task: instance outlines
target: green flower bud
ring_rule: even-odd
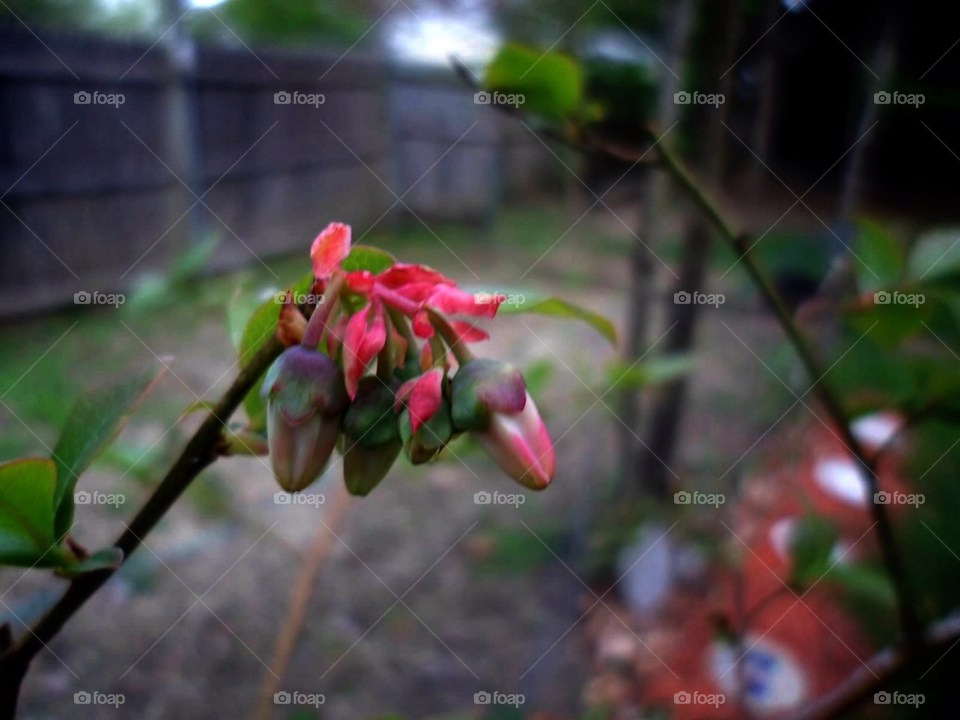
[[[451,383],[451,408],[453,424],[458,431],[483,431],[489,428],[493,413],[501,412],[514,413],[519,412],[524,408],[526,397],[526,385],[520,370],[509,364],[486,358],[478,358],[468,362],[459,368]]]
[[[411,430],[409,411],[404,410],[400,416],[398,424],[404,452],[413,465],[423,464],[436,457],[451,439],[453,432],[448,401],[443,400],[435,413],[420,426],[414,434]]]
[[[360,379],[356,396],[343,418],[344,464],[344,478],[347,489],[353,495],[365,496],[377,486],[390,470],[402,448],[395,407],[395,391],[399,384],[397,380],[389,386],[376,377],[368,376]]]
[[[347,407],[348,401],[342,373],[328,356],[318,351],[300,346],[291,346],[279,357],[267,372],[261,390],[261,395],[267,402],[268,443],[275,476],[283,489],[289,492],[298,492],[313,483],[321,474],[334,449],[340,429],[341,417]]]

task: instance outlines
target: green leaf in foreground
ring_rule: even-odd
[[[13,565],[30,567],[39,562],[44,567],[57,564],[61,556],[60,552],[50,550],[59,536],[54,535],[54,494],[58,471],[52,460],[36,458],[24,458],[0,465],[0,565]]]
[[[120,382],[90,391],[80,397],[66,422],[53,453],[53,459],[56,465],[56,487],[52,505],[56,510],[55,532],[58,537],[67,532],[73,520],[74,506],[72,497],[78,478],[96,458],[116,439],[130,415],[138,409],[145,397],[167,368],[162,362],[156,362],[150,369]]]
[[[66,578],[73,578],[87,572],[108,569],[117,569],[123,561],[123,551],[115,547],[108,547],[94,553],[84,560],[73,562],[58,568],[56,575]]]
[[[616,346],[618,341],[616,329],[611,321],[597,313],[556,297],[550,297],[539,300],[535,300],[518,305],[500,305],[499,314],[506,314],[533,313],[563,318],[580,320],[587,323],[603,335],[612,345]]]

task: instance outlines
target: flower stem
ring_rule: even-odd
[[[474,359],[473,354],[453,329],[445,318],[430,308],[427,312],[434,327],[441,335],[461,366]]]
[[[406,353],[408,358],[417,356],[417,341],[404,315],[399,311],[391,307],[387,307],[387,311],[394,326],[407,342],[407,346]]]
[[[343,278],[339,275],[334,275],[328,283],[324,291],[324,303],[315,309],[304,331],[301,345],[315,350],[319,345],[329,321],[339,307],[340,301],[340,293],[344,285]]]
[[[392,321],[388,315],[384,312],[385,332],[385,340],[384,345],[378,355],[376,375],[379,379],[388,385],[393,380],[394,372],[394,366],[396,361],[395,354],[393,335],[391,327]]]

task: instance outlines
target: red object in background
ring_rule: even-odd
[[[831,689],[873,652],[853,616],[839,606],[828,580],[816,580],[794,590],[787,587],[791,571],[790,536],[804,515],[811,512],[829,521],[838,533],[833,555],[838,564],[861,560],[876,553],[870,495],[863,468],[845,446],[834,429],[817,422],[786,439],[778,456],[771,459],[759,474],[744,483],[742,497],[731,531],[733,547],[743,554],[739,571],[722,566],[711,570],[706,593],[673,586],[665,602],[650,649],[660,658],[640,663],[639,704],[665,706],[676,720],[740,718],[739,699],[757,717],[771,717],[795,708]],[[900,474],[901,457],[890,442],[903,422],[893,413],[878,413],[855,421],[850,428],[869,454],[886,449],[877,466],[878,486],[888,493],[909,491]],[[745,638],[738,647],[727,624],[738,622],[741,607],[746,618]],[[722,705],[708,702],[723,695]]]

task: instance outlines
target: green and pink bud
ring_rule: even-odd
[[[344,478],[347,489],[352,495],[366,496],[379,484],[392,467],[402,448],[402,443],[398,427],[398,413],[394,406],[395,388],[370,375],[359,380],[356,396],[344,416],[342,425],[344,437]]]
[[[550,437],[533,400],[527,391],[523,377],[519,370],[508,364],[488,359],[474,359],[460,367],[451,384],[452,416],[454,427],[459,431],[470,431],[504,472],[525,486],[535,490],[543,489],[552,481],[555,471],[555,457]]]
[[[321,474],[333,451],[340,431],[341,419],[349,401],[345,388],[343,374],[332,360],[324,353],[298,345],[289,348],[278,358],[267,372],[260,394],[267,403],[268,442],[275,476],[283,489],[289,492],[297,492],[312,484]]]

